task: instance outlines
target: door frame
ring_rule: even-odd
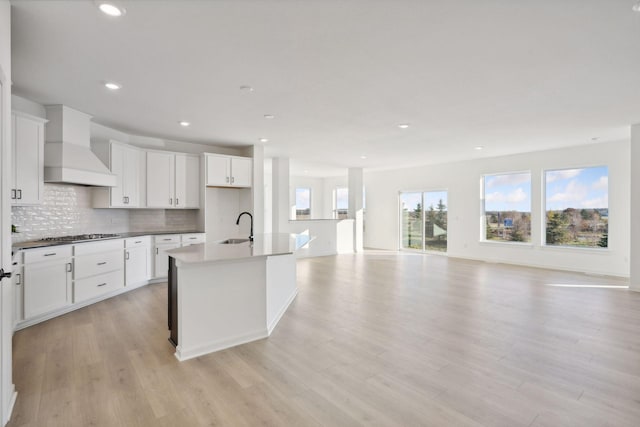
[[[11,98],[10,82],[4,70],[0,64],[0,202],[0,265],[8,272],[12,272],[11,236],[9,226],[11,222],[11,208],[10,193],[12,165],[11,160]],[[17,396],[12,377],[12,345],[13,323],[13,288],[11,280],[7,278],[1,281],[0,286],[0,418],[4,426],[10,418]]]

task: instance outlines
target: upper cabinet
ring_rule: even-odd
[[[215,154],[205,154],[206,164],[206,186],[225,187],[252,187],[252,159],[243,157],[219,155]]]
[[[144,207],[141,189],[141,181],[144,175],[145,162],[144,151],[138,148],[114,141],[107,142],[92,142],[92,150],[117,178],[117,186],[109,188],[94,188],[93,206],[103,208],[109,207],[114,208],[133,208]]]
[[[11,200],[13,205],[33,205],[42,203],[44,187],[43,183],[44,159],[44,129],[45,119],[18,112],[12,112],[12,137],[13,169],[11,186]]]
[[[199,208],[200,204],[200,157],[197,155],[182,154],[177,153],[175,156],[175,208]]]
[[[146,189],[147,207],[152,208],[200,208],[200,167],[199,156],[187,154],[156,151],[146,151],[146,178],[147,184]]]

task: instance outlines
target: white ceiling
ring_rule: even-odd
[[[117,19],[101,14],[92,0],[66,1],[21,1],[13,1],[13,92],[43,104],[62,103],[93,115],[96,122],[134,133],[171,139],[225,145],[251,145],[264,136],[267,156],[290,156],[296,172],[327,173],[353,166],[371,169],[418,165],[552,148],[628,138],[628,125],[640,122],[640,14],[631,11],[635,0],[387,0],[343,0],[121,1],[128,13]],[[100,84],[108,79],[123,84],[121,91],[110,93]],[[190,120],[192,127],[180,128],[178,120]],[[256,89],[249,93],[238,89],[245,84]],[[396,126],[405,121],[412,125],[404,131]],[[266,121],[263,114],[274,114],[277,118]]]

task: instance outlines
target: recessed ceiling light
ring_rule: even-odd
[[[264,117],[266,119],[274,119],[275,117],[274,115],[270,114],[265,114]]]
[[[367,159],[367,156],[363,155],[359,157],[362,159]]]
[[[306,175],[309,171],[308,170],[304,170],[304,172]]]
[[[483,149],[485,147],[481,146],[477,146],[473,148],[476,150],[478,150],[478,151]]]
[[[260,137],[259,142],[264,143],[268,142],[269,140],[266,138],[261,138]]]
[[[636,12],[640,12],[640,1],[636,3],[632,8],[632,10]]]
[[[247,92],[253,92],[254,90],[255,89],[251,86],[247,85],[242,85],[241,87],[240,85],[240,90]]]
[[[118,84],[113,82],[107,82],[103,85],[107,88],[111,90],[119,90],[121,87],[122,86]]]
[[[187,121],[180,121],[179,124],[184,127],[186,127],[190,126],[191,123]]]
[[[410,125],[407,123],[400,123],[402,124],[398,124],[398,127],[402,129],[406,129],[409,128]]]
[[[106,14],[110,16],[117,17],[124,15],[126,9],[118,7],[111,3],[104,2],[100,2],[98,6],[101,11]]]

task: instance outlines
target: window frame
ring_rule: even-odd
[[[448,237],[447,241],[446,251],[441,251],[429,249],[426,248],[425,239],[425,193],[440,193],[445,192],[447,195],[446,211],[447,215],[447,223],[448,225],[449,212],[449,188],[432,188],[434,189],[422,190],[403,190],[398,192],[398,206],[397,210],[398,214],[398,222],[399,226],[398,231],[398,247],[400,251],[414,252],[448,256]],[[413,248],[405,248],[403,245],[403,222],[402,199],[402,194],[409,194],[412,193],[420,193],[421,215],[421,222],[422,226],[421,237],[421,249]],[[447,238],[448,236],[448,226],[447,227]]]
[[[611,187],[609,182],[610,174],[610,168],[608,164],[591,164],[584,166],[571,166],[558,168],[542,169],[541,178],[541,225],[541,246],[544,250],[569,251],[583,252],[586,251],[595,251],[604,252],[611,251],[611,236],[609,232],[609,228],[611,216],[610,204],[608,199]],[[547,244],[547,172],[552,172],[583,169],[596,169],[598,168],[606,168],[607,174],[607,247],[591,246],[578,246],[554,244]]]
[[[533,170],[518,170],[501,172],[487,173],[481,174],[480,179],[480,231],[479,244],[518,246],[529,247],[533,247],[533,189]],[[490,240],[486,238],[487,230],[486,199],[486,177],[509,175],[521,175],[524,174],[529,174],[529,241],[523,241]]]
[[[306,219],[311,219],[312,217],[312,211],[313,207],[312,200],[312,188],[308,186],[303,186],[305,187],[295,187],[294,191],[295,201],[295,220],[300,220],[298,217],[298,212],[297,214],[298,208],[297,204],[298,198],[297,193],[299,189],[308,190],[309,196],[309,218]]]

